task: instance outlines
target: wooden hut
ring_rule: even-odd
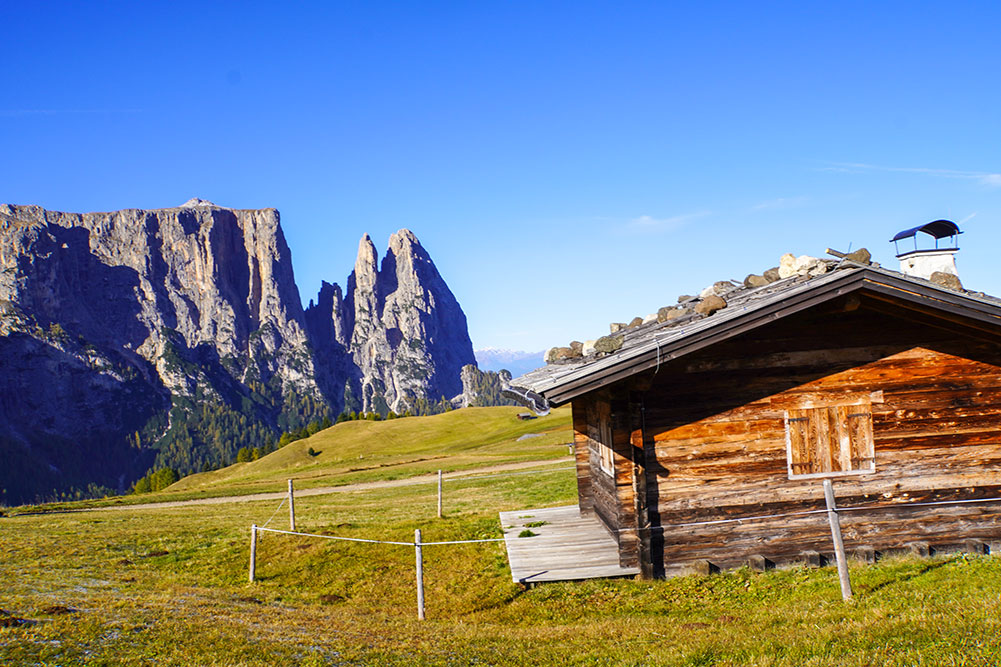
[[[862,263],[817,261],[810,269],[782,279],[752,280],[670,309],[661,309],[657,320],[628,327],[590,346],[573,345],[549,356],[556,361],[513,381],[513,391],[553,406],[572,403],[580,513],[597,517],[617,542],[621,567],[639,567],[646,576],[661,576],[739,566],[750,562],[783,564],[832,554],[831,537],[825,515],[804,513],[825,508],[821,477],[833,477],[838,506],[856,508],[841,515],[846,548],[868,556],[894,550],[987,549],[1001,534],[1001,490],[1001,300]]]

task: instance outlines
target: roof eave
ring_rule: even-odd
[[[585,366],[558,379],[537,387],[536,391],[557,407],[576,397],[651,369],[670,361],[724,341],[773,321],[802,311],[835,298],[863,289],[890,295],[908,301],[934,305],[938,309],[982,321],[1001,328],[1001,307],[931,284],[920,283],[879,270],[861,266],[856,269],[843,270],[836,277],[786,298],[728,319],[720,320],[719,324],[695,335],[683,337],[663,344],[656,340],[622,354],[615,355]]]

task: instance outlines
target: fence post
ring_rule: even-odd
[[[439,468],[438,472],[437,503],[437,514],[438,518],[442,518],[442,472]]]
[[[296,532],[295,513],[294,502],[293,479],[288,479],[288,499],[289,509],[290,531]]]
[[[823,482],[825,498],[835,551],[842,595],[844,600],[852,599],[852,592],[845,552],[840,526],[840,521],[836,506],[832,483],[830,479],[824,479]]]
[[[251,530],[250,556],[249,567],[249,582],[253,583],[255,581],[256,561],[257,525],[253,524]]]
[[[421,539],[421,533],[420,529],[415,529],[416,572],[417,604],[418,619],[424,621],[425,616],[423,577],[423,565]]]

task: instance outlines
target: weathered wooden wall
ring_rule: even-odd
[[[839,505],[889,504],[1001,495],[1001,342],[955,318],[951,323],[917,315],[893,305],[865,297],[845,307],[835,304],[776,322],[736,339],[662,366],[642,393],[643,424],[632,417],[625,428],[647,469],[645,502],[652,527],[647,536],[655,574],[676,574],[702,559],[722,568],[740,565],[756,554],[778,563],[798,560],[804,550],[830,551],[830,535],[825,515],[681,528],[676,523],[783,513],[824,507],[820,480],[788,480],[784,415],[791,406],[822,405],[840,397],[871,396],[876,472],[864,476],[839,478],[834,482]],[[908,508],[844,514],[841,519],[847,548],[870,547],[885,551],[919,541],[943,545],[971,538],[987,541],[1001,539],[1001,503],[978,505]],[[621,508],[636,500],[626,491],[636,487],[622,480],[617,485]],[[613,525],[627,529],[630,519],[622,508]],[[611,388],[613,398],[627,396],[628,384]]]
[[[591,445],[588,436],[588,430],[587,421],[590,404],[594,398],[589,396],[573,402],[572,406],[572,421],[574,432],[574,452],[578,491],[578,503],[581,514],[587,516],[595,515],[594,504],[594,496],[592,488],[592,474],[590,456]]]
[[[622,401],[611,401],[607,393],[597,392],[585,398],[574,401],[572,406],[579,503],[582,514],[595,514],[609,530],[619,544],[621,567],[636,567],[640,565],[640,537],[638,532],[637,489],[642,488],[636,474],[633,458],[630,406]],[[614,467],[611,475],[600,467],[600,442],[605,436],[601,427],[602,422],[608,422],[610,442],[603,443],[612,448]]]

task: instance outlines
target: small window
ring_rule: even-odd
[[[602,419],[599,426],[599,436],[598,440],[599,454],[599,466],[602,471],[614,477],[614,456],[612,448],[612,433],[611,424],[609,419]]]
[[[789,479],[863,474],[874,472],[874,453],[871,404],[862,404],[790,409],[785,413],[788,471]]]
[[[592,403],[588,410],[588,437],[592,466],[596,460],[599,469],[603,472],[614,477],[614,456],[612,448],[612,423],[610,405],[607,401],[598,400]]]

